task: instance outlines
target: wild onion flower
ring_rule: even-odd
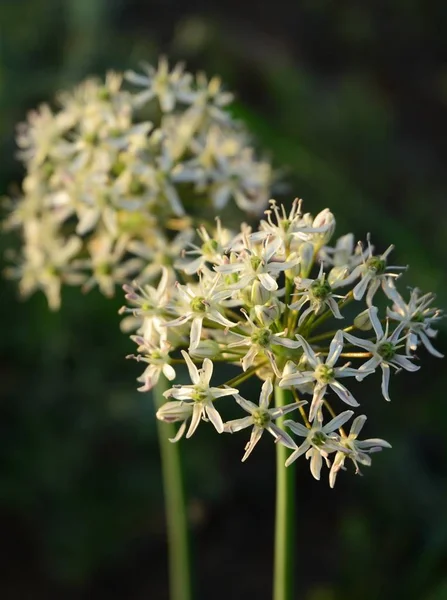
[[[143,65],[143,73],[108,73],[104,81],[88,79],[72,91],[59,94],[54,107],[45,104],[30,113],[27,122],[19,125],[17,139],[26,172],[20,197],[8,200],[9,216],[5,226],[21,231],[24,247],[7,273],[20,280],[21,293],[28,295],[39,289],[45,293],[52,309],[59,308],[61,285],[82,285],[85,292],[96,285],[104,295],[111,296],[117,287],[137,276],[141,282],[158,277],[162,266],[169,267],[174,278],[173,262],[179,259],[194,236],[194,217],[213,219],[217,211],[231,206],[236,220],[243,214],[259,214],[267,204],[273,179],[271,163],[257,158],[246,128],[231,117],[227,110],[233,95],[223,89],[219,79],[188,73],[180,63],[172,68],[163,57],[157,67]]]
[[[397,293],[395,269],[385,265],[389,251],[376,255],[369,240],[366,254],[351,233],[339,239],[333,248],[329,244],[335,229],[335,217],[327,208],[315,217],[301,212],[302,201],[295,200],[290,211],[273,201],[258,229],[254,230],[244,224],[233,235],[220,221],[214,231],[204,225],[199,228],[197,241],[191,242],[191,254],[182,252],[171,268],[177,283],[162,286],[162,300],[157,310],[145,305],[145,298],[154,298],[155,288],[148,288],[143,296],[136,286],[125,288],[134,313],[141,321],[135,340],[139,347],[137,351],[150,366],[140,378],[147,388],[153,373],[158,374],[167,361],[174,365],[186,363],[194,385],[174,384],[164,395],[169,401],[156,412],[160,420],[182,423],[174,441],[185,433],[188,422],[187,438],[192,436],[201,420],[210,420],[216,431],[236,433],[245,428],[252,428],[243,459],[248,459],[266,429],[276,442],[294,450],[285,463],[290,464],[304,454],[310,459],[311,474],[318,479],[325,463],[329,469],[329,480],[331,487],[348,459],[359,473],[359,465],[370,465],[372,452],[391,446],[386,441],[374,438],[359,441],[358,436],[366,419],[365,415],[355,418],[348,434],[342,428],[354,414],[354,410],[342,410],[347,404],[354,409],[362,405],[362,393],[357,391],[355,398],[344,380],[355,378],[360,381],[380,367],[382,374],[382,393],[389,401],[388,384],[393,370],[416,371],[414,350],[424,344],[429,352],[438,354],[427,340],[435,335],[434,327],[442,312],[432,307],[433,296],[413,291],[408,306]],[[241,384],[252,378],[262,381],[259,403],[244,398],[239,391]],[[218,411],[225,401],[243,409],[246,414],[223,423]],[[223,380],[216,369],[216,387],[210,387],[212,367],[221,363],[230,365],[236,374],[229,380]],[[269,408],[271,390],[285,388],[294,402]],[[293,409],[297,417],[282,423],[284,415]],[[152,358],[151,351],[163,349],[163,358]],[[294,436],[305,438],[299,447]],[[382,293],[381,302],[370,306]],[[150,345],[140,343],[147,337]],[[195,367],[203,361],[202,369]]]

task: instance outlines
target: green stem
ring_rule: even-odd
[[[175,425],[157,420],[163,479],[168,542],[169,568],[170,600],[192,600],[192,593],[188,525],[182,468],[179,443],[172,444],[169,439],[175,437]],[[169,386],[167,381],[162,375],[153,392],[156,407],[158,408],[166,401],[162,394]]]
[[[295,504],[294,463],[286,468],[284,464],[290,453],[289,449],[279,443],[276,446],[277,463],[275,535],[274,562],[274,577],[273,600],[291,600],[295,599],[294,590],[294,572]],[[275,406],[280,407],[293,401],[288,390],[275,386]],[[277,420],[278,426],[283,427],[284,416]]]

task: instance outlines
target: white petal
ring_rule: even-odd
[[[306,439],[300,447],[291,454],[285,462],[285,466],[287,467],[291,464],[307,451],[310,447],[310,444]]]
[[[388,388],[389,388],[390,372],[390,366],[384,363],[381,363],[382,375],[382,382],[381,386],[383,397],[384,395],[385,400],[390,401],[389,393]]]
[[[392,360],[393,363],[398,365],[404,369],[410,372],[414,372],[420,369],[420,366],[415,364],[410,360],[404,356],[400,355],[396,355]]]
[[[285,426],[289,428],[296,434],[303,437],[307,438],[308,435],[310,430],[301,424],[293,421],[291,420],[286,420],[284,423]]]
[[[392,446],[386,441],[382,439],[376,438],[371,438],[362,441],[358,441],[357,443],[357,447],[363,450],[367,450],[369,448],[374,448],[378,447],[383,448],[391,448]]]
[[[193,350],[197,348],[199,344],[201,336],[203,317],[197,317],[193,319],[191,325],[190,338],[190,342],[189,351]]]
[[[215,428],[218,433],[222,433],[224,430],[224,426],[220,415],[212,403],[213,402],[207,402],[205,409],[207,416]]]
[[[332,367],[338,361],[339,356],[343,349],[343,334],[340,329],[335,335],[330,345],[329,352],[326,360],[326,364]]]
[[[202,371],[200,377],[200,382],[202,385],[209,386],[210,381],[213,373],[213,365],[212,361],[208,358],[205,358],[203,362],[203,366]]]
[[[176,378],[176,373],[174,369],[171,365],[167,364],[166,363],[163,367],[163,373],[166,378],[171,381]]]
[[[317,358],[315,353],[307,341],[299,334],[297,334],[296,337],[300,343],[303,349],[307,359],[311,366],[315,368],[318,364],[319,362]]]
[[[341,413],[330,421],[322,428],[323,432],[327,434],[332,432],[344,425],[352,416],[355,412],[348,410]]]
[[[358,284],[354,287],[353,292],[354,298],[358,301],[362,299],[371,280],[371,276],[367,273],[362,278]]]
[[[169,438],[169,440],[171,443],[175,443],[179,441],[184,434],[186,427],[186,421],[184,421],[181,425],[176,434],[174,438]]]
[[[426,334],[420,331],[419,336],[424,346],[425,346],[429,353],[438,358],[442,358],[445,356],[442,354],[434,348]]]
[[[188,431],[185,438],[189,438],[193,435],[197,428],[200,422],[202,415],[202,409],[203,411],[201,404],[197,403],[195,403],[193,409],[192,417],[190,425]]]
[[[224,424],[224,431],[228,433],[232,433],[237,432],[253,425],[253,420],[251,416],[247,416],[242,418],[229,421]]]
[[[246,451],[242,459],[242,463],[243,462],[247,459],[262,436],[263,432],[264,432],[263,428],[258,427],[254,426],[250,439],[245,448]]]
[[[310,469],[313,476],[316,480],[320,480],[320,475],[322,464],[322,457],[319,451],[315,449],[312,449],[312,451],[310,463]]]
[[[373,306],[371,306],[368,311],[369,316],[375,332],[377,337],[377,339],[381,339],[383,337],[384,333],[381,322],[380,321],[378,317],[378,311],[377,307]]]
[[[289,448],[293,450],[297,449],[297,446],[291,437],[283,430],[273,423],[270,423],[266,429],[272,434],[276,441]]]
[[[272,382],[270,378],[268,378],[264,383],[262,386],[261,391],[259,405],[262,408],[268,408],[270,400],[271,395],[273,391],[273,386]]]
[[[337,381],[334,381],[329,384],[332,390],[338,395],[341,400],[351,406],[357,407],[359,404],[351,393],[347,388]]]
[[[371,352],[375,350],[375,346],[371,341],[362,339],[345,332],[343,332],[343,336],[351,343],[355,345],[365,349]]]
[[[359,415],[361,416],[356,417],[351,425],[350,434],[356,438],[362,429],[367,419],[368,418],[364,415]]]
[[[243,358],[241,362],[243,370],[245,371],[250,367],[251,367],[254,361],[254,360],[258,353],[258,349],[256,345],[252,345],[246,354]]]
[[[186,351],[182,350],[181,353],[187,365],[187,366],[191,380],[194,384],[198,384],[200,380],[200,378],[198,370],[196,366]]]
[[[278,287],[277,283],[269,273],[258,273],[257,276],[262,285],[266,290],[270,291],[274,291],[278,289]]]

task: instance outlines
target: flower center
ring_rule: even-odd
[[[369,258],[366,262],[367,269],[373,273],[373,274],[380,275],[384,273],[386,268],[386,260],[383,259],[379,257],[374,256]]]
[[[137,179],[133,179],[130,184],[129,187],[129,191],[131,195],[138,196],[143,195],[146,190],[146,186],[140,181]]]
[[[411,317],[411,321],[414,322],[419,323],[423,323],[425,319],[424,318],[423,314],[419,312],[417,312]]]
[[[390,342],[385,342],[379,346],[377,350],[378,354],[385,360],[387,361],[392,360],[396,353],[396,349],[394,345]]]
[[[255,344],[257,344],[262,347],[266,347],[269,345],[272,334],[270,330],[266,328],[262,329],[261,329],[256,332],[252,334],[251,339]]]
[[[250,259],[250,262],[252,267],[254,271],[257,271],[262,262],[262,260],[260,257],[256,256],[252,256]]]
[[[263,410],[260,409],[253,412],[252,415],[254,425],[263,428],[267,426],[271,419],[269,414],[267,411]]]
[[[334,369],[326,364],[321,364],[316,367],[315,372],[315,376],[317,380],[321,383],[326,384],[330,383],[334,378]]]
[[[208,398],[207,390],[199,387],[195,387],[194,391],[192,393],[192,399],[196,402],[201,403],[207,400]]]
[[[323,446],[326,441],[327,437],[322,431],[318,431],[312,436],[311,441],[311,443],[315,446]]]
[[[195,312],[203,313],[206,312],[206,308],[205,299],[204,297],[196,297],[192,299],[190,303],[191,309]]]
[[[213,255],[217,252],[219,245],[217,241],[212,239],[207,241],[202,245],[201,250],[203,255]]]
[[[332,290],[330,285],[327,281],[323,280],[319,280],[312,283],[310,287],[310,293],[313,298],[317,300],[324,300],[331,294]]]

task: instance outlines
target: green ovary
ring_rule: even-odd
[[[191,300],[190,304],[191,308],[194,312],[202,313],[206,311],[205,297],[196,297]]]
[[[384,273],[386,268],[386,262],[383,258],[373,256],[369,258],[366,262],[366,263],[368,270],[372,271],[374,274],[379,275]]]
[[[271,419],[269,414],[267,411],[257,410],[259,411],[255,411],[252,415],[254,425],[263,428],[267,426]]]
[[[315,376],[317,380],[321,383],[326,384],[330,383],[334,378],[334,369],[326,364],[321,364],[316,367],[315,372]]]
[[[309,290],[312,297],[316,300],[325,300],[332,292],[331,286],[328,282],[323,280],[324,281],[316,281],[312,283]]]
[[[311,443],[315,446],[323,446],[326,440],[326,435],[322,432],[319,431],[314,434],[311,439]]]
[[[269,345],[272,333],[269,329],[262,329],[252,335],[251,338],[252,342],[262,347],[266,347]]]
[[[387,361],[392,360],[396,353],[395,345],[390,342],[385,342],[378,347],[377,351],[380,356]]]

